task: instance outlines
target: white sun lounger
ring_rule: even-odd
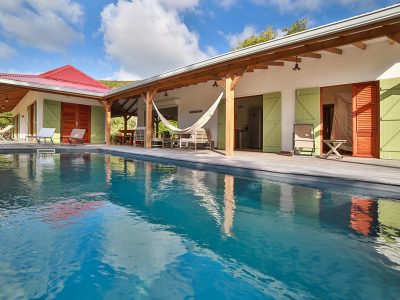
[[[5,128],[1,129],[0,130],[0,140],[6,140],[6,134],[8,134],[14,126],[15,125],[7,125]]]
[[[52,138],[55,132],[56,128],[42,128],[36,136],[32,136],[34,139],[35,137],[37,141],[40,145],[40,142],[43,138],[43,142],[46,143],[46,139],[50,139],[53,145],[54,143]]]
[[[67,137],[70,144],[71,145],[73,141],[82,143],[83,146],[84,144],[84,140],[83,142],[84,135],[86,130],[84,129],[73,129],[70,134],[71,135]]]

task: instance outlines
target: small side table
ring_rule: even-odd
[[[325,159],[329,157],[332,153],[338,157],[338,158],[342,159],[343,157],[337,150],[340,146],[347,142],[347,140],[323,140],[323,144],[324,143],[331,149],[322,157]]]

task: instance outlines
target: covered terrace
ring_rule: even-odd
[[[368,51],[368,41],[379,39],[386,40],[387,47],[392,47],[396,43],[400,43],[400,6],[396,5],[384,9],[289,36],[276,39],[269,42],[224,54],[208,60],[143,80],[107,93],[103,99],[108,103],[103,107],[112,107],[114,103],[127,105],[127,99],[132,98],[137,100],[142,97],[146,107],[146,148],[151,148],[151,141],[153,134],[153,113],[152,104],[157,94],[207,82],[211,84],[216,83],[225,94],[226,103],[225,138],[225,156],[232,156],[234,152],[234,118],[235,90],[245,76],[257,70],[265,70],[282,67],[288,64],[294,65],[305,60],[323,60],[326,52],[337,56],[344,55],[346,47],[354,47],[362,51]]]

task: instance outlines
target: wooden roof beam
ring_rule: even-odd
[[[387,35],[388,38],[394,42],[396,42],[400,44],[400,33],[395,33],[397,34],[393,34]]]
[[[325,49],[324,48],[325,51],[336,54],[341,55],[343,52],[343,50],[339,48],[333,47]]]
[[[138,100],[138,98],[137,98],[133,100],[131,105],[125,110],[129,113],[130,109],[136,104],[137,104]]]
[[[356,42],[352,43],[353,45],[362,50],[365,50],[366,48],[366,44],[362,42]]]
[[[284,62],[278,61],[273,61],[271,62],[267,62],[259,65],[272,66],[284,66]]]
[[[322,57],[321,54],[313,52],[308,52],[310,53],[305,53],[298,56],[300,56],[309,58],[313,58],[320,59]]]
[[[296,62],[300,63],[301,62],[301,58],[297,57],[297,60],[295,56],[291,56],[293,57],[289,57],[283,58],[280,60],[292,62]]]

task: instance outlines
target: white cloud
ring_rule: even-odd
[[[337,5],[348,7],[349,5],[353,9],[360,11],[370,10],[375,9],[378,7],[393,4],[399,1],[395,0],[342,0],[250,0],[255,4],[267,6],[277,6],[281,13],[291,12],[295,11],[299,12],[313,12],[318,11],[325,7],[330,6],[339,6]]]
[[[206,46],[206,53],[211,57],[218,55],[218,53],[217,49],[213,48],[215,47],[210,46]]]
[[[83,8],[77,3],[70,0],[0,0],[0,27],[4,34],[14,38],[24,46],[50,51],[61,52],[72,43],[78,40],[82,39],[82,34],[77,31],[76,27],[80,25],[83,21]]]
[[[322,5],[327,2],[327,0],[323,1],[324,0],[251,0],[253,3],[266,6],[269,5],[273,5],[278,7],[280,11],[280,12],[297,11],[312,11],[319,10]]]
[[[137,74],[130,72],[127,71],[122,68],[119,71],[115,72],[111,78],[109,78],[109,80],[113,79],[114,80],[136,80],[141,77]]]
[[[242,32],[234,34],[230,33],[227,34],[221,33],[227,40],[231,48],[235,48],[239,43],[257,33],[256,27],[249,25],[243,28]]]
[[[14,55],[16,51],[15,50],[5,43],[0,41],[0,59],[7,59]]]
[[[105,50],[108,56],[121,64],[121,69],[116,75],[120,79],[131,78],[137,76],[135,79],[152,76],[171,69],[189,64],[205,59],[209,56],[199,48],[199,35],[188,29],[180,15],[181,10],[195,9],[198,1],[140,0],[129,1],[125,0],[120,0],[115,4],[108,4],[101,13],[102,25],[101,29],[104,36]],[[125,78],[120,76],[128,76]]]
[[[227,10],[233,6],[235,3],[236,5],[236,0],[221,0],[217,1],[217,4]]]
[[[199,0],[158,0],[157,2],[161,4],[164,7],[168,9],[173,9],[182,10],[189,9],[193,9],[199,4]]]

